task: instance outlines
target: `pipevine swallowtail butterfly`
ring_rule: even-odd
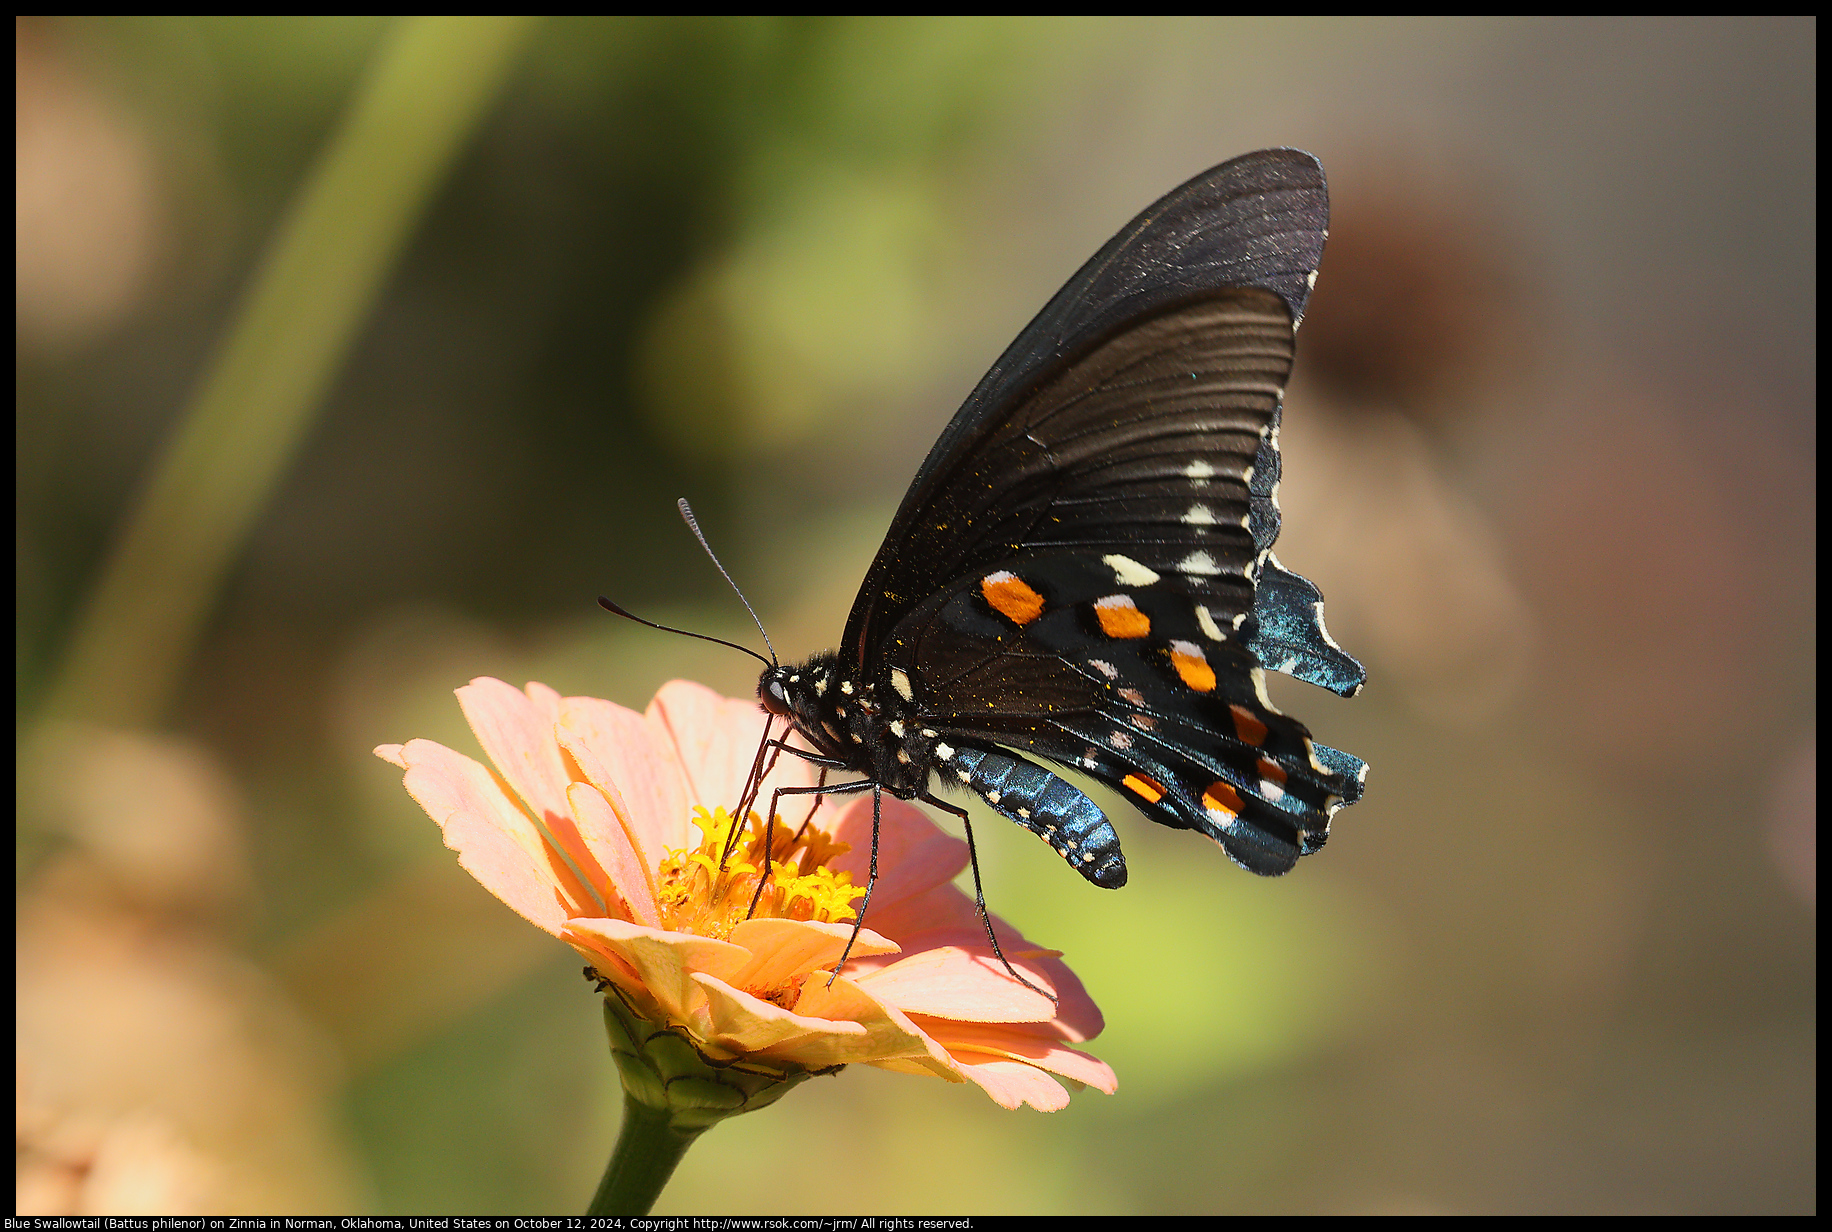
[[[806,739],[824,776],[810,792],[883,791],[967,815],[936,796],[930,781],[965,787],[1046,841],[1092,884],[1120,887],[1128,870],[1113,826],[1088,796],[1029,757],[1076,769],[1115,788],[1152,821],[1205,834],[1247,870],[1278,875],[1323,845],[1333,811],[1361,796],[1365,763],[1319,743],[1267,699],[1262,672],[1267,667],[1351,697],[1366,674],[1324,631],[1319,590],[1277,561],[1280,413],[1295,337],[1326,238],[1328,199],[1321,163],[1303,151],[1270,148],[1235,158],[1194,178],[1142,212],[1075,274],[1005,351],[945,428],[916,475],[853,604],[838,650],[761,673],[759,700]],[[864,779],[826,785],[825,770],[857,772]]]

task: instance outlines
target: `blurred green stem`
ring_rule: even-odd
[[[383,37],[347,111],[255,269],[240,309],[153,469],[79,614],[45,708],[50,714],[127,725],[156,723],[169,705],[236,556],[299,445],[396,258],[456,156],[500,92],[535,18],[404,17]]]

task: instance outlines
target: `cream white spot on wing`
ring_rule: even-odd
[[[1133,738],[1130,733],[1116,728],[1109,737],[1109,742],[1111,746],[1122,751],[1130,749],[1133,743]]]
[[[1187,466],[1184,471],[1185,476],[1193,480],[1206,480],[1213,477],[1216,473],[1215,468],[1206,461],[1201,459],[1196,459]]]
[[[1089,664],[1104,675],[1109,680],[1116,679],[1118,675],[1118,669],[1109,662],[1098,659],[1090,659]]]
[[[1279,784],[1270,779],[1260,778],[1258,785],[1261,796],[1269,802],[1276,803],[1284,797],[1285,793],[1284,788]]]
[[[1193,504],[1184,514],[1181,519],[1183,523],[1190,525],[1204,526],[1217,524],[1217,519],[1213,511],[1207,506],[1200,503]]]
[[[1159,581],[1160,575],[1146,566],[1123,555],[1112,554],[1103,557],[1103,562],[1113,569],[1117,580],[1123,586],[1136,587],[1149,586]]]
[[[890,677],[893,688],[907,702],[913,701],[913,689],[909,678],[906,672],[899,668],[891,668]]]
[[[1177,569],[1186,575],[1193,576],[1213,576],[1220,573],[1220,568],[1206,551],[1199,550],[1191,553],[1178,563]]]
[[[1272,714],[1283,714],[1272,702],[1267,692],[1264,673],[1263,669],[1256,667],[1251,670],[1251,677],[1256,696],[1263,708]]]
[[[1216,623],[1206,606],[1196,605],[1195,611],[1199,627],[1205,636],[1214,641],[1225,641],[1225,636]]]

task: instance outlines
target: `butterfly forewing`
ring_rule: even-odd
[[[842,643],[842,657],[864,665],[898,618],[930,593],[908,561],[909,549],[927,549],[938,559],[948,560],[961,525],[932,515],[937,496],[960,489],[963,465],[980,450],[985,438],[1010,421],[1016,408],[1061,368],[1131,324],[1224,288],[1263,288],[1284,301],[1291,322],[1300,319],[1321,257],[1328,219],[1327,187],[1320,163],[1302,150],[1270,149],[1243,155],[1192,179],[1142,212],[1081,268],[1007,348],[951,420],[917,473],[852,608]]]

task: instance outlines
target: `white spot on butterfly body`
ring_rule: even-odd
[[[1181,518],[1182,522],[1189,525],[1205,526],[1217,524],[1217,518],[1211,509],[1205,505],[1198,503],[1192,505]]]
[[[894,720],[888,725],[889,729],[893,735],[900,739],[904,738],[905,734],[904,726],[900,720]]]
[[[1178,563],[1177,569],[1186,575],[1193,576],[1213,576],[1219,574],[1221,570],[1212,557],[1205,551],[1197,551],[1191,553]]]
[[[827,682],[824,676],[815,679],[815,691],[818,696],[824,696],[827,688]]]
[[[901,764],[911,764],[911,758],[909,754],[906,750],[899,748],[896,753],[896,760]]]
[[[937,732],[934,729],[924,728],[921,731],[921,735],[926,738],[933,739],[937,736]]]
[[[951,760],[954,756],[956,751],[950,746],[944,743],[938,743],[935,748],[936,755],[940,760],[945,761]]]
[[[908,674],[900,668],[892,668],[890,672],[891,684],[898,694],[907,702],[913,702],[913,689]]]
[[[1152,585],[1160,580],[1160,575],[1146,566],[1123,555],[1113,554],[1102,557],[1103,563],[1112,568],[1119,583],[1124,586],[1139,587]]]
[[[852,683],[849,680],[841,682],[840,689],[842,693],[848,696],[852,695],[854,691]]]

